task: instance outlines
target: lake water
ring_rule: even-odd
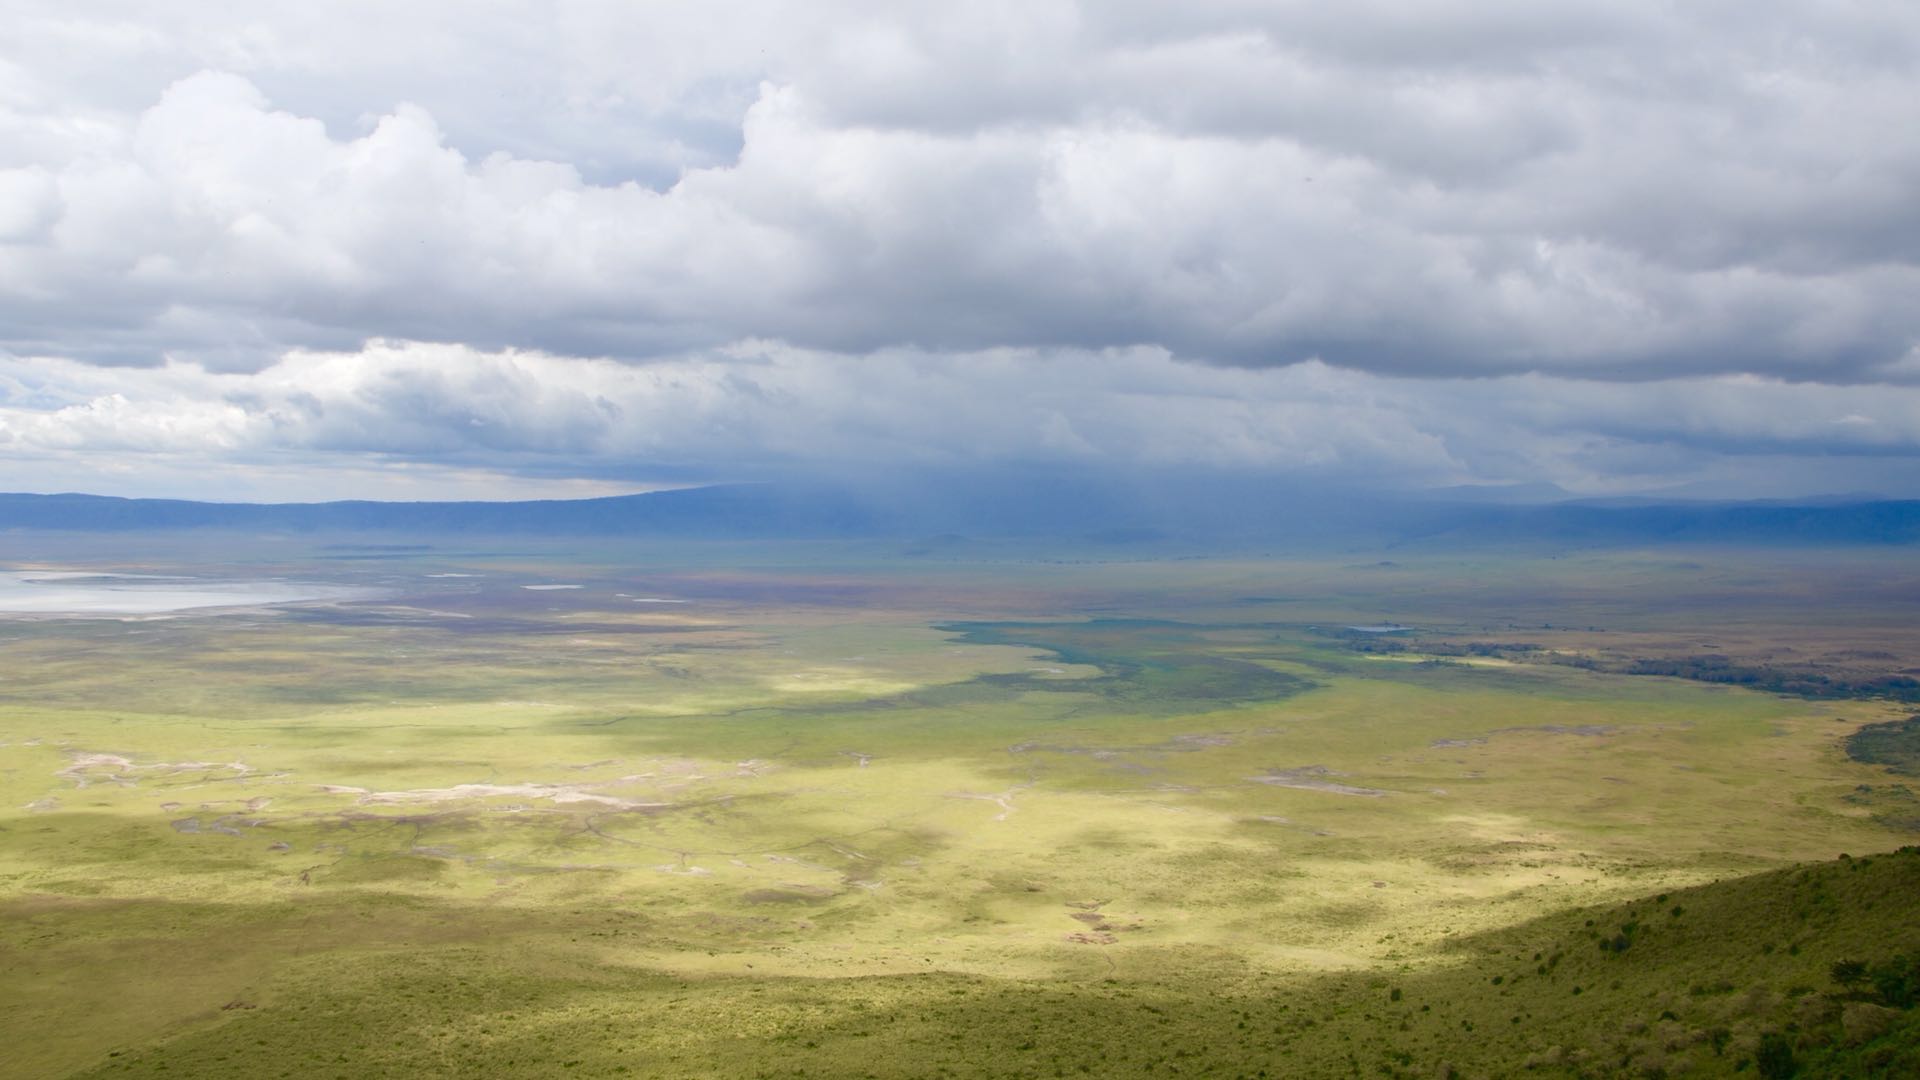
[[[150,614],[204,608],[294,603],[306,601],[363,599],[373,595],[368,589],[281,580],[253,581],[214,580],[186,577],[38,571],[0,571],[0,612],[40,614]]]

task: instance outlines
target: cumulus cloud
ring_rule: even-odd
[[[8,86],[5,123],[19,149],[0,177],[0,310],[14,351],[135,360],[169,354],[257,366],[287,347],[343,347],[380,335],[641,359],[755,337],[832,350],[1159,346],[1201,361],[1261,365],[1316,359],[1345,367],[1429,375],[1537,370],[1640,379],[1729,371],[1851,382],[1906,354],[1920,334],[1920,204],[1910,197],[1920,179],[1920,14],[1901,4],[1620,4],[1585,12],[1516,4],[1369,4],[1361,14],[1310,3],[1187,5],[984,4],[942,8],[854,3],[806,8],[565,4],[556,18],[509,6],[473,19],[429,6],[357,20],[347,8],[276,14],[218,4],[154,16],[76,18],[50,6],[29,20]]]

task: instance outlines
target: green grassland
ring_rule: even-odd
[[[1920,858],[1886,853],[1914,839],[1898,776],[1847,755],[1847,738],[1910,712],[1885,699],[1812,700],[1689,681],[1419,651],[1561,610],[1581,633],[1638,643],[1692,634],[1815,648],[1893,625],[1905,572],[1889,554],[1880,591],[1839,587],[1868,575],[1856,556],[1793,563],[1782,600],[1759,584],[1784,568],[1745,554],[1687,568],[1658,553],[1515,565],[992,559],[940,562],[796,549],[428,553],[356,558],[263,543],[216,569],[237,576],[287,575],[378,588],[379,599],[150,617],[11,619],[0,628],[0,1076],[740,1075],[1462,1075],[1730,1072],[1788,1038],[1806,1070],[1899,1070],[1910,1014],[1831,981],[1831,964],[1920,951],[1911,900]],[[1401,653],[1357,651],[1348,622],[1415,623]],[[103,553],[97,564],[147,572],[213,572],[181,555]],[[1831,606],[1806,615],[1807,581],[1836,581]]]

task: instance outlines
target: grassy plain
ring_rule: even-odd
[[[1915,577],[1900,554],[1632,553],[1520,561],[1042,560],[1013,548],[938,560],[823,546],[372,549],[282,540],[223,546],[219,566],[188,549],[62,546],[59,568],[319,581],[378,590],[378,599],[119,618],[15,617],[0,633],[0,1075],[1314,1075],[1551,1072],[1731,1071],[1818,990],[1833,959],[1920,946],[1909,905],[1917,858],[1824,863],[1817,905],[1765,871],[1908,844],[1883,768],[1848,759],[1846,736],[1911,711],[1881,700],[1815,701],[1560,665],[1427,656],[1419,644],[1548,637],[1564,653],[1720,647],[1838,659],[1881,673],[1920,664]],[[1369,654],[1351,624],[1408,623],[1403,653]],[[1603,953],[1590,920],[1651,926],[1632,952]],[[13,565],[51,565],[43,542],[0,539]]]

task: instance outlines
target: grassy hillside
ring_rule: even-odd
[[[1393,969],[1301,975],[1258,971],[1212,949],[1157,957],[1153,967],[996,979],[945,972],[842,978],[671,975],[620,964],[611,943],[652,925],[637,913],[555,911],[550,919],[510,923],[480,910],[408,906],[399,939],[343,947],[358,916],[350,909],[315,912],[308,931],[331,948],[288,961],[254,991],[210,1007],[206,1021],[182,1036],[118,1048],[88,1076],[931,1076],[1663,1076],[1696,1075],[1910,1076],[1920,1072],[1920,1014],[1913,1009],[1920,941],[1911,899],[1920,893],[1920,848],[1834,860],[1560,914],[1450,943]],[[184,907],[150,909],[138,917],[180,925],[218,916]],[[211,965],[258,942],[244,934],[204,958]],[[1855,960],[1866,976],[1842,985],[1834,970]]]

